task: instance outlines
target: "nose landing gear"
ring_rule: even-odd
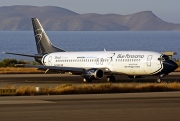
[[[155,82],[160,83],[162,82],[162,78],[166,75],[164,74],[159,75],[157,77],[157,81]]]

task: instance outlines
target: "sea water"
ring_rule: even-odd
[[[47,34],[54,45],[63,49],[67,51],[104,51],[104,49],[107,51],[111,51],[132,50],[143,50],[160,52],[169,51],[177,52],[177,56],[173,57],[176,58],[180,58],[180,31],[47,31]],[[27,60],[33,60],[33,58],[17,56],[13,55],[2,54],[2,52],[9,52],[27,54],[37,54],[37,52],[33,31],[0,31],[0,60],[7,58],[11,58]]]

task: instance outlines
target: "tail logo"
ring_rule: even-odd
[[[37,44],[39,44],[42,39],[42,33],[45,31],[42,29],[37,29],[36,32],[35,38],[36,36],[38,40]]]

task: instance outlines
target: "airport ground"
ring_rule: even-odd
[[[25,121],[40,120],[44,121],[48,120],[59,121],[77,121],[81,120],[90,121],[118,121],[122,120],[124,121],[128,120],[139,121],[163,121],[167,120],[180,121],[179,111],[180,113],[180,91],[176,92],[163,92],[141,93],[131,93],[109,94],[98,94],[76,95],[69,95],[47,96],[0,96],[0,119],[3,121]],[[82,84],[82,77],[74,75],[70,75],[66,74],[65,75],[55,74],[0,74],[0,85],[24,85],[43,86],[41,85],[50,86],[56,86],[62,84]],[[136,80],[132,80],[125,76],[117,76],[117,84],[127,82],[133,83],[131,82],[135,81],[138,83],[155,83],[156,77],[152,76],[148,76],[144,78]],[[180,72],[175,72],[164,78],[164,81],[169,82],[179,82],[180,78]],[[93,84],[101,83],[105,83],[105,79],[100,81],[94,81]]]
[[[82,77],[78,75],[62,74],[0,74],[0,84],[1,86],[6,85],[23,85],[40,86],[56,86],[60,84],[82,84],[83,82],[83,78]],[[135,79],[127,78],[129,77],[122,75],[118,75],[120,76],[116,76],[116,80],[115,84],[118,83],[132,82],[143,83],[155,83],[157,77],[155,76],[147,76],[143,78]],[[180,72],[174,72],[165,77],[163,79],[164,82],[180,82]],[[101,80],[95,80],[91,83],[106,83],[106,78],[105,78]]]
[[[180,92],[155,92],[153,93],[144,93],[108,94],[71,95],[47,96],[26,96],[4,97],[0,97],[0,119],[3,121],[33,121],[31,120],[38,121],[47,121],[51,120],[56,121],[122,121],[128,121],[126,120],[135,121],[180,121],[179,111],[180,113]]]

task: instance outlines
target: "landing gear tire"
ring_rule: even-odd
[[[107,76],[107,82],[115,82],[115,76]]]
[[[160,79],[159,77],[156,82],[159,83],[163,82],[162,81],[161,77]]]
[[[155,82],[160,83],[162,82],[162,78],[167,74],[162,74],[158,76],[157,77],[157,81]]]
[[[90,79],[85,79],[84,77],[83,82],[86,83],[91,83],[93,81]]]

